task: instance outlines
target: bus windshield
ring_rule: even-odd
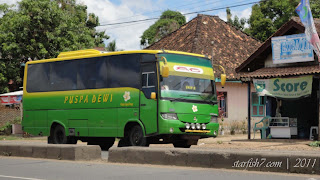
[[[163,79],[160,84],[161,86],[161,98],[163,99],[167,99],[173,101],[183,101],[211,103],[216,103],[216,98],[213,81],[208,79],[202,79],[190,77],[176,76],[170,76],[168,77]]]

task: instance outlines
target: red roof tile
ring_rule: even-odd
[[[242,62],[248,58],[249,56],[261,43],[257,40],[248,35],[216,16],[203,15],[199,15],[181,27],[145,49],[162,49],[188,52],[206,55],[211,58],[212,52],[214,52],[214,57],[213,64],[219,64],[225,67],[228,79],[239,79],[239,76],[235,72],[235,68],[239,66]]]

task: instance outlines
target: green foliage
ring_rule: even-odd
[[[6,124],[4,126],[0,127],[0,134],[4,134],[7,135],[11,134],[11,132],[12,126],[10,122],[6,122]]]
[[[114,40],[112,41],[107,45],[106,50],[112,52],[116,51],[117,50],[116,45],[116,41]]]
[[[227,22],[236,27],[240,29],[240,30],[244,30],[245,22],[246,24],[246,19],[244,18],[239,19],[238,16],[235,16],[233,20],[232,17],[231,11],[228,7],[226,10],[227,16]]]
[[[311,142],[309,145],[309,146],[314,147],[320,147],[320,141],[313,141],[315,142]]]
[[[164,11],[160,17],[160,19],[158,20],[146,30],[144,32],[141,38],[140,44],[144,46],[147,46],[159,40],[163,37],[176,30],[186,23],[185,15],[184,17],[180,12],[168,10]]]
[[[247,33],[262,41],[264,41],[269,37],[286,22],[289,21],[292,16],[298,16],[295,10],[300,1],[301,0],[280,0],[282,1],[274,0],[270,0],[266,1],[262,1],[258,4],[252,5],[252,14],[248,20],[249,28],[244,30]],[[320,2],[317,0],[310,0],[311,9],[313,14],[314,19],[320,17]]]
[[[74,50],[92,48],[97,46],[104,47],[103,40],[110,38],[103,32],[97,32],[94,28],[99,25],[99,19],[93,14],[87,14],[87,8],[85,5],[77,4],[75,0],[23,0],[18,3],[17,8],[12,7],[5,4],[0,4],[0,13],[3,15],[0,19],[0,52],[1,56],[0,67],[5,67],[6,72],[0,71],[0,93],[7,91],[6,83],[11,79],[17,82],[21,81],[19,75],[20,61],[26,61],[29,57],[33,60],[52,58],[56,57],[60,52]]]

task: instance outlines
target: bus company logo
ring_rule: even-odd
[[[193,112],[197,112],[198,111],[197,106],[193,105],[192,108]]]
[[[175,71],[182,72],[192,73],[199,74],[203,74],[203,69],[194,67],[181,66],[175,65],[173,68]]]
[[[126,91],[125,90],[125,94],[123,96],[125,102],[128,102],[126,101],[130,100],[131,96],[130,98],[130,92]]]

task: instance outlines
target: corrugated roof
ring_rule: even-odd
[[[281,77],[290,76],[305,75],[320,74],[320,67],[317,65],[312,65],[310,66],[290,67],[276,67],[262,68],[252,72],[241,72],[239,73],[242,78],[270,78]]]
[[[225,67],[228,79],[239,79],[239,76],[235,72],[235,68],[239,66],[242,62],[246,60],[249,56],[261,43],[257,40],[246,34],[240,30],[222,20],[217,16],[199,15],[181,27],[145,49],[161,49],[181,51],[206,55],[211,59],[212,52],[214,52],[214,63],[219,64]]]

